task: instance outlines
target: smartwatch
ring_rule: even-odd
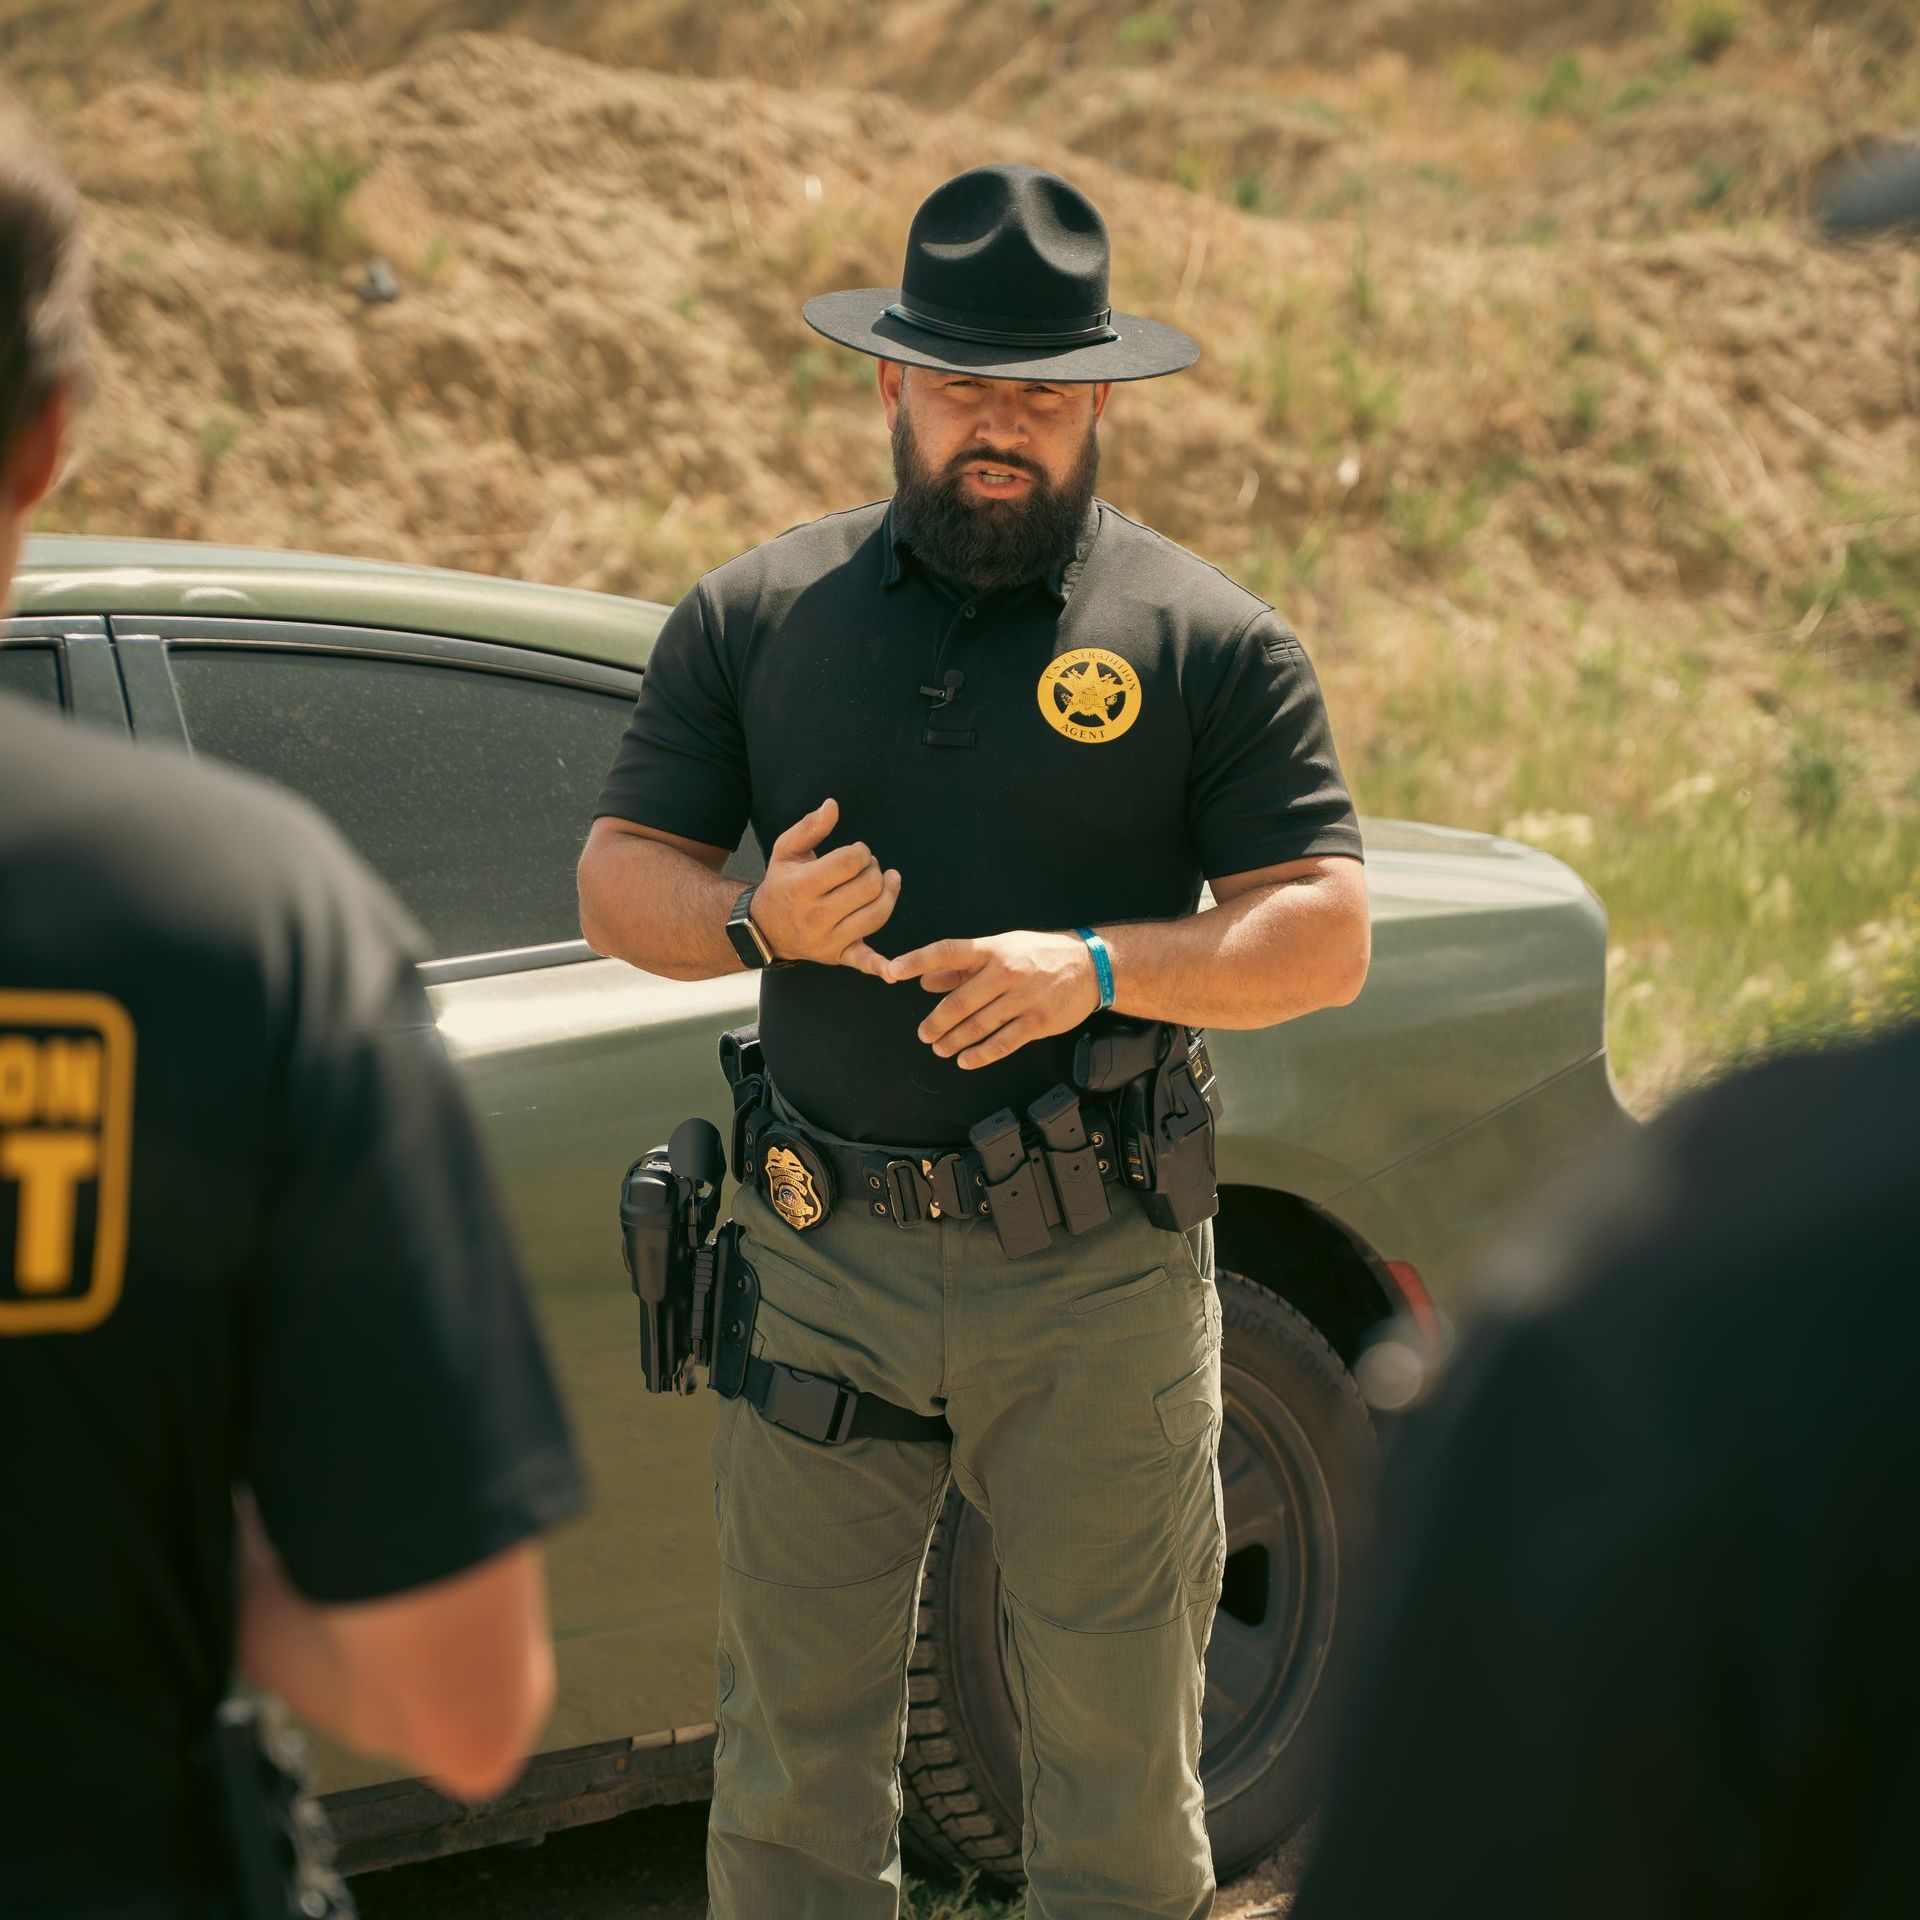
[[[726,931],[734,950],[748,969],[758,970],[777,964],[775,956],[764,935],[751,916],[751,906],[757,887],[749,884],[736,900],[726,923]]]

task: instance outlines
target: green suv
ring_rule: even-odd
[[[716,1583],[708,1446],[712,1402],[646,1397],[616,1233],[616,1186],[627,1164],[689,1114],[726,1115],[716,1036],[754,1017],[752,976],[678,984],[596,956],[578,936],[573,867],[665,609],[632,601],[445,572],[196,546],[54,537],[28,543],[15,616],[0,629],[0,690],[62,706],[75,722],[235,763],[293,787],[330,815],[414,912],[433,942],[425,972],[442,1034],[485,1124],[596,1485],[594,1511],[551,1550],[560,1698],[537,1759],[501,1803],[471,1811],[368,1763],[328,1755],[323,1778],[350,1866],[397,1863],[706,1793],[710,1781]],[[1435,1330],[1467,1300],[1475,1245],[1549,1169],[1625,1127],[1604,1049],[1605,917],[1581,879],[1544,853],[1483,835],[1380,820],[1366,824],[1374,934],[1372,977],[1357,1002],[1276,1029],[1214,1038],[1224,1100],[1218,1247],[1225,1318],[1223,1476],[1229,1558],[1209,1655],[1204,1766],[1216,1852],[1224,1873],[1262,1858],[1309,1811],[1322,1678],[1368,1529],[1376,1439],[1355,1364],[1390,1321]],[[956,1495],[940,1523],[925,1577],[905,1770],[910,1831],[924,1852],[957,1864],[1017,1873],[1021,1824],[1017,1748],[989,1529]],[[751,877],[760,857],[749,840],[730,869]],[[353,1418],[354,1380],[340,1381],[340,1418]]]

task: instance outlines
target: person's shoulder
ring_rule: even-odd
[[[1108,576],[1122,582],[1129,592],[1156,603],[1178,607],[1195,637],[1230,644],[1266,615],[1277,633],[1291,637],[1291,629],[1270,603],[1210,562],[1155,529],[1123,513],[1103,499],[1099,502],[1100,524],[1094,560]]]
[[[60,873],[63,901],[136,937],[212,948],[225,944],[281,949],[289,936],[367,937],[411,953],[420,946],[419,930],[329,822],[301,798],[244,772],[185,757],[172,748],[136,745],[8,701],[0,720],[0,872]]]
[[[1814,1316],[1826,1324],[1865,1324],[1884,1308],[1912,1316],[1920,1307],[1896,1305],[1885,1284],[1920,1235],[1920,1184],[1912,1173],[1911,1110],[1920,1082],[1920,1024],[1873,1042],[1786,1057],[1743,1071],[1683,1099],[1636,1136],[1582,1169],[1509,1242],[1491,1272],[1495,1298],[1512,1313],[1589,1330],[1616,1322],[1623,1331],[1657,1320],[1675,1334],[1747,1349],[1749,1329],[1781,1327]]]
[[[889,502],[884,499],[828,514],[796,526],[733,557],[701,578],[700,587],[720,610],[758,605],[769,597],[795,594],[846,566],[881,537]]]

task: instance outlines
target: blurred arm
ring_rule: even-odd
[[[552,1703],[554,1683],[541,1552],[533,1544],[518,1545],[461,1574],[392,1598],[342,1605],[317,1605],[294,1589],[248,1501],[239,1506],[241,1576],[238,1664],[247,1680],[284,1700],[301,1718],[358,1751],[385,1754],[468,1802],[494,1798],[515,1780]]]

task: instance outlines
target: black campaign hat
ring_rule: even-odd
[[[1029,167],[999,164],[970,169],[945,182],[921,204],[910,227],[901,287],[851,290],[818,296],[803,309],[808,324],[832,340],[884,359],[985,377],[1095,383],[1147,378],[1182,370],[1198,357],[1197,343],[1174,328],[1108,307],[1109,245],[1105,222],[1091,201],[1062,177]]]

